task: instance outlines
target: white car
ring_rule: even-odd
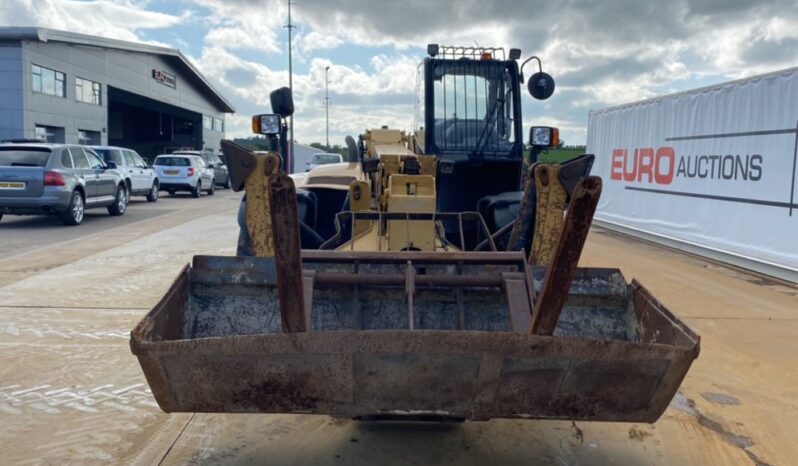
[[[160,190],[169,192],[172,196],[178,191],[190,191],[195,198],[200,197],[203,190],[207,191],[208,195],[213,195],[215,186],[213,169],[208,168],[201,156],[195,155],[164,154],[156,157],[153,166],[160,181]]]
[[[305,171],[309,171],[318,166],[343,162],[343,158],[340,154],[330,153],[317,153],[312,155],[311,161],[306,163],[309,167]]]
[[[117,170],[123,175],[130,196],[137,195],[146,196],[148,202],[157,202],[159,191],[159,180],[154,169],[141,158],[138,153],[130,149],[112,146],[89,146],[107,162],[115,162]]]

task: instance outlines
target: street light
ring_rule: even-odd
[[[330,150],[329,135],[329,99],[328,92],[329,82],[328,73],[330,66],[326,66],[325,71],[325,101],[326,123],[326,144],[327,150]]]

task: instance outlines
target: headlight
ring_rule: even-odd
[[[530,127],[530,145],[532,146],[546,148],[556,146],[559,142],[558,128],[550,127]]]
[[[254,134],[275,135],[280,133],[281,125],[281,117],[276,114],[264,114],[262,115],[257,115],[252,117],[252,128]]]

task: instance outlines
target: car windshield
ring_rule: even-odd
[[[183,157],[157,157],[155,160],[154,165],[159,166],[190,166],[190,159]]]
[[[43,167],[47,164],[51,151],[49,148],[20,148],[4,147],[0,149],[0,166],[16,166]]]
[[[505,152],[511,150],[514,145],[514,136],[512,120],[513,87],[511,73],[505,62],[466,60],[446,60],[434,64],[433,72],[434,116],[435,143],[441,151],[466,151],[475,153],[490,152]]]
[[[336,154],[314,154],[311,164],[324,164],[337,163],[341,161],[340,155]]]

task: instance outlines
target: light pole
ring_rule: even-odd
[[[330,67],[326,65],[325,72],[325,101],[326,123],[326,146],[328,151],[330,150],[329,135],[329,100],[328,91],[329,83],[328,72]]]
[[[291,9],[292,1],[288,0],[288,25],[286,26],[288,30],[288,54],[289,76],[289,87],[293,95],[292,78],[292,30],[294,27],[291,20]],[[294,169],[294,124],[293,115],[289,116],[290,135],[289,154],[286,173],[293,173]]]

